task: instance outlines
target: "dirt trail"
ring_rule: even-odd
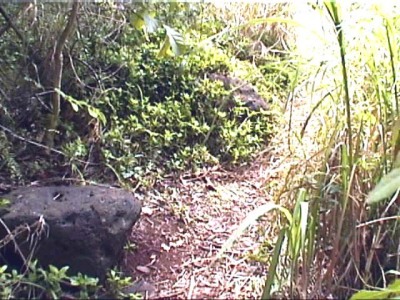
[[[284,178],[290,169],[299,169],[305,158],[301,147],[310,147],[311,139],[305,144],[300,145],[296,139],[291,139],[292,148],[297,149],[296,154],[288,148],[288,131],[290,110],[288,109],[280,133],[270,142],[270,147],[258,156],[252,164],[233,170],[226,170],[215,168],[194,176],[183,176],[178,180],[163,180],[156,189],[143,196],[144,208],[140,222],[135,225],[130,241],[137,247],[125,254],[124,269],[134,278],[141,279],[146,289],[153,290],[148,298],[167,298],[190,299],[218,298],[228,299],[259,298],[266,278],[266,265],[250,258],[251,254],[256,254],[262,242],[266,243],[277,233],[277,225],[272,215],[268,215],[247,230],[245,235],[239,239],[224,257],[211,266],[210,263],[224,243],[250,211],[277,198],[281,187],[285,185]],[[294,105],[295,118],[292,119],[291,128],[299,132],[305,121],[308,109],[305,101],[297,101]]]

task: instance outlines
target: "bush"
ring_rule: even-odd
[[[116,171],[126,178],[149,171],[156,171],[161,169],[174,170],[181,170],[219,162],[240,162],[248,159],[265,143],[272,132],[272,112],[251,112],[239,102],[231,109],[224,109],[224,102],[235,100],[220,82],[207,79],[207,75],[215,72],[229,74],[237,64],[246,64],[238,61],[234,62],[219,49],[211,47],[194,47],[187,55],[180,57],[161,58],[157,56],[158,48],[152,43],[133,49],[123,48],[113,56],[113,63],[128,65],[128,73],[123,85],[116,91],[109,93],[99,103],[99,107],[108,117],[108,128],[104,135],[103,155],[106,159],[108,164],[113,165]],[[242,78],[248,77],[254,69],[248,66],[243,66]],[[266,89],[263,97],[268,98]]]
[[[141,10],[141,5],[133,6],[118,15],[111,23],[103,22],[115,11],[107,6],[85,6],[93,15],[82,16],[78,34],[70,41],[66,49],[62,82],[62,91],[58,91],[62,97],[60,120],[55,140],[56,149],[61,149],[64,155],[52,158],[50,164],[58,164],[61,169],[68,166],[73,174],[78,173],[82,178],[96,170],[84,162],[104,163],[120,179],[133,177],[142,179],[155,173],[196,168],[210,164],[246,161],[265,144],[272,133],[276,110],[264,112],[250,112],[239,101],[235,107],[226,107],[225,103],[237,102],[232,95],[220,82],[207,79],[208,74],[218,73],[239,78],[251,83],[262,97],[269,100],[272,93],[276,94],[276,86],[268,84],[271,74],[264,75],[248,62],[233,58],[229,49],[222,49],[200,41],[210,35],[220,31],[224,24],[211,22],[215,16],[209,15],[206,22],[201,22],[192,16],[197,9],[204,13],[202,6],[195,5],[189,9],[186,4],[160,6],[157,17],[160,25],[163,21],[186,34],[186,52],[178,57],[166,56],[167,52],[159,50],[165,40],[167,27],[160,26],[152,31],[143,32],[136,26],[135,17]],[[35,53],[40,73],[29,73],[28,67],[21,73],[28,75],[19,79],[15,85],[22,88],[17,91],[6,91],[10,96],[14,93],[24,95],[17,101],[0,101],[0,110],[8,113],[0,114],[2,120],[8,118],[12,130],[29,140],[42,143],[44,131],[48,128],[49,102],[49,93],[42,84],[48,45],[39,43],[41,36],[56,36],[62,29],[62,22],[48,14],[48,24],[58,23],[57,28],[36,24],[38,33],[32,33],[31,49],[39,48]],[[9,139],[5,150],[0,157],[8,161],[0,166],[0,172],[24,179],[37,180],[38,169],[31,162],[38,159],[20,161],[24,153],[18,152],[15,156],[12,150],[16,144],[14,139]],[[7,63],[8,70],[12,75],[17,65],[31,66],[21,54],[19,60],[14,59]],[[32,144],[27,144],[25,153],[30,157],[36,150],[31,152]],[[45,6],[52,11],[68,7]],[[44,178],[54,176],[43,171]],[[11,47],[13,41],[9,40],[5,48]],[[12,87],[11,80],[3,85]],[[16,53],[22,53],[22,46]],[[27,25],[20,20],[22,26]],[[181,21],[189,19],[188,23]]]

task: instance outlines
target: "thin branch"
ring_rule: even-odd
[[[69,52],[68,55],[68,56],[70,63],[71,68],[73,72],[78,83],[85,87],[87,87],[87,85],[82,81],[77,73],[74,65],[73,60]]]
[[[67,39],[71,33],[75,25],[77,14],[79,3],[79,1],[75,0],[73,3],[71,14],[69,18],[66,26],[57,42],[54,56],[61,55],[65,44]]]
[[[1,96],[4,96],[2,97],[8,101],[11,101],[11,98],[7,96],[7,95],[0,87],[0,92]]]
[[[385,217],[373,220],[357,225],[356,228],[359,228],[371,225],[377,223],[379,223],[387,221],[396,220],[400,220],[400,216],[391,216],[389,217]]]
[[[16,237],[10,230],[8,227],[0,217],[0,222],[2,226],[3,226],[7,233],[7,236],[0,241],[1,242],[5,242],[6,238],[7,238],[11,239],[9,240],[13,242],[15,251],[21,256],[19,257],[23,260],[25,267],[27,264],[27,260],[23,253],[22,252],[17,242],[15,237]],[[19,231],[17,230],[24,227],[18,227],[13,231]],[[19,233],[21,233],[20,231]]]
[[[11,27],[9,26],[11,25],[7,24],[1,28],[0,29],[0,38],[6,31],[7,33],[7,30]]]
[[[60,155],[67,156],[62,152],[60,151],[55,149],[31,140],[29,140],[13,132],[13,131],[6,127],[0,124],[0,128],[14,137],[22,141],[33,145],[44,149]]]
[[[18,38],[24,42],[25,40],[23,36],[18,29],[14,24],[10,17],[8,15],[5,11],[1,5],[0,7],[0,13],[4,18],[8,24],[14,31],[18,37]]]

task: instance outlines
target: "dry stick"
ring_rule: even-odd
[[[85,87],[87,86],[80,78],[76,71],[73,61],[73,60],[69,52],[68,54],[69,61],[70,63],[71,69],[73,72],[75,76],[75,78],[79,84]]]
[[[14,137],[22,141],[36,146],[51,152],[65,156],[67,156],[62,152],[60,151],[55,149],[31,140],[29,140],[13,132],[13,131],[6,127],[0,124],[0,128],[6,132],[10,134]]]
[[[4,91],[0,88],[0,95],[4,97],[4,99],[8,100],[6,101],[11,101],[11,98],[8,97]]]
[[[102,87],[102,83],[101,81],[105,79],[103,78],[101,78],[97,72],[91,65],[84,61],[83,61],[76,57],[77,58],[74,58],[76,61],[82,64],[86,67],[92,72],[95,79],[99,85],[100,86]],[[84,86],[90,89],[95,89],[87,85]]]
[[[26,257],[25,257],[17,243],[13,234],[8,227],[0,217],[0,222],[2,226],[3,226],[14,245],[16,251],[17,251],[24,263],[25,266],[27,263]]]
[[[377,219],[360,224],[355,227],[358,228],[359,228],[371,225],[377,223],[383,222],[385,221],[396,220],[400,220],[400,216],[392,216],[388,217],[385,217]]]
[[[291,139],[290,134],[292,127],[293,108],[294,94],[293,92],[292,92],[290,92],[288,97],[288,101],[290,101],[289,119],[288,128],[288,148],[290,153],[292,153],[291,150]]]
[[[19,38],[23,39],[21,38],[22,36],[15,26],[10,18],[4,10],[3,7],[0,6],[0,13],[5,19],[7,23],[4,27],[0,29],[0,37],[11,27],[17,34]],[[18,17],[18,16],[21,11],[21,10],[17,12],[16,17]]]

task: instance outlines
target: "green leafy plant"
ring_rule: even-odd
[[[98,283],[98,279],[96,278],[89,277],[89,276],[78,273],[79,274],[70,278],[70,283],[71,285],[79,288],[79,298],[82,299],[88,299],[92,294],[93,296],[98,288],[99,288]]]
[[[400,187],[400,180],[399,182],[400,174],[400,169],[398,168],[394,168],[396,169],[391,170],[388,174],[384,175],[375,188],[369,193],[367,201],[370,204],[377,203],[383,200],[388,198],[397,192]]]
[[[208,80],[207,75],[213,72],[226,72],[232,68],[228,55],[215,48],[198,48],[182,57],[171,59],[158,57],[157,49],[152,43],[137,49],[119,49],[123,52],[128,51],[129,55],[116,55],[115,59],[120,64],[126,64],[130,67],[125,89],[110,92],[100,104],[101,110],[110,117],[110,129],[104,132],[104,146],[102,150],[107,162],[123,178],[158,172],[167,166],[169,170],[182,170],[220,162],[240,162],[248,159],[264,145],[273,132],[274,112],[270,111],[251,112],[238,101],[236,107],[226,110],[220,109],[225,100],[234,101],[231,93],[224,88],[221,82]],[[243,66],[243,71],[247,76],[254,68]],[[268,89],[258,83],[267,99]],[[125,60],[133,56],[137,58]],[[160,161],[167,162],[160,165]]]
[[[82,100],[78,100],[69,95],[66,95],[65,93],[58,89],[56,89],[56,92],[60,94],[63,98],[66,101],[71,105],[72,109],[76,112],[78,112],[80,108],[84,108],[89,115],[93,118],[98,119],[101,123],[105,125],[107,121],[105,115],[98,109],[94,107],[86,102]]]
[[[131,277],[127,277],[123,276],[122,275],[121,273],[115,270],[110,270],[107,280],[108,287],[110,295],[113,297],[120,298],[128,298],[134,300],[138,299],[142,299],[142,295],[140,294],[132,293],[128,293],[124,292],[124,288],[131,286],[133,283]]]
[[[136,299],[142,299],[140,294],[130,293],[125,292],[125,289],[133,284],[131,278],[123,275],[115,270],[111,270],[107,276],[106,288],[102,287],[99,283],[98,279],[79,273],[71,277],[67,272],[69,267],[58,268],[50,265],[48,269],[44,269],[38,266],[38,262],[34,261],[29,264],[29,269],[22,273],[13,270],[9,272],[7,271],[8,267],[5,265],[0,267],[0,296],[5,299],[15,298],[34,299],[40,298],[59,299],[65,296],[81,299],[96,298],[102,295],[107,295],[110,297]]]
[[[47,297],[51,299],[59,299],[65,292],[65,287],[70,285],[75,286],[80,290],[81,299],[86,299],[89,295],[93,296],[100,287],[96,284],[99,280],[78,274],[78,276],[72,276],[67,275],[68,267],[58,268],[51,265],[47,270],[37,266],[37,261],[34,261],[29,264],[29,269],[23,273],[18,273],[15,269],[7,273],[7,265],[0,267],[0,276],[1,296],[4,298],[17,298],[21,297],[30,299]]]
[[[354,294],[350,299],[353,300],[360,300],[369,299],[373,300],[382,299],[398,299],[400,295],[400,280],[396,280],[386,288],[374,291],[366,290],[362,290]]]

